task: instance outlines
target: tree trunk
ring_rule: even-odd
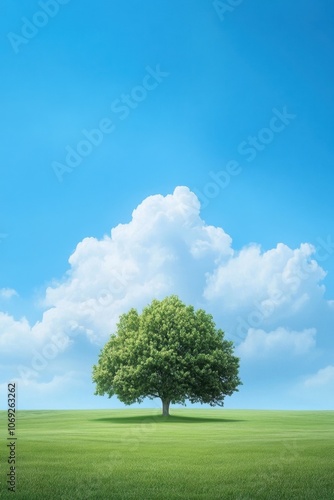
[[[168,400],[162,400],[162,415],[166,417],[169,416],[169,411],[170,401]]]

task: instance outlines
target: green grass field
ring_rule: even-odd
[[[8,471],[6,441],[6,412],[1,412],[2,431],[0,498],[12,498],[32,500],[65,499],[120,499],[146,500],[201,499],[209,500],[222,499],[319,500],[334,499],[334,412],[306,412],[172,409],[170,419],[166,421],[154,410],[40,411],[20,411],[17,418],[17,483],[16,494],[7,492],[5,475]]]

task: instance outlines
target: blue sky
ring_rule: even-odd
[[[0,296],[1,391],[9,379],[18,378],[21,408],[105,408],[119,406],[119,401],[94,396],[90,369],[121,313],[172,293],[212,313],[217,323],[236,344],[241,360],[242,390],[226,401],[226,407],[251,408],[333,408],[334,368],[334,286],[333,171],[334,149],[332,136],[333,96],[333,4],[328,0],[252,2],[141,2],[133,0],[115,5],[104,2],[46,1],[3,4],[0,17],[1,101]]]

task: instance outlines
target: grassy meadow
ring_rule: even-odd
[[[3,443],[0,456],[1,468],[0,499],[13,498],[30,500],[63,499],[159,500],[194,499],[212,500],[219,499],[249,500],[253,499],[288,500],[319,500],[334,499],[334,412],[218,410],[171,409],[171,416],[167,421],[155,410],[19,411],[17,418],[17,483],[16,494],[7,492],[5,475],[8,471],[6,443],[6,412],[0,412]]]

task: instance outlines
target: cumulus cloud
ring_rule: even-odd
[[[32,344],[38,344],[40,340],[32,331],[29,323],[26,318],[16,320],[8,314],[0,312],[0,350],[3,355],[16,355],[20,352],[24,354],[30,351]]]
[[[47,311],[39,328],[43,328],[48,323],[50,328],[64,328],[70,320],[85,328],[86,335],[93,341],[105,338],[114,328],[120,314],[132,307],[142,307],[155,297],[160,298],[171,293],[177,293],[197,302],[201,297],[205,281],[205,273],[232,256],[231,239],[222,228],[206,225],[199,216],[200,205],[196,196],[185,187],[177,187],[173,194],[165,197],[160,195],[147,197],[133,212],[131,221],[127,224],[121,224],[111,230],[111,236],[106,236],[101,240],[94,238],[86,238],[79,244],[69,260],[71,268],[64,280],[47,289],[45,302],[46,306],[53,308],[52,321],[47,320],[51,311]]]
[[[235,311],[245,309],[251,304],[255,304],[269,315],[279,312],[284,316],[293,312],[297,312],[313,301],[318,301],[323,295],[325,288],[318,283],[327,275],[324,271],[312,257],[316,250],[312,245],[305,243],[295,250],[280,242],[275,248],[262,253],[260,246],[253,244],[243,249],[232,257],[225,263],[220,264],[208,278],[204,294],[208,301],[220,301],[228,311]]]
[[[51,310],[47,311],[39,327],[66,331],[70,321],[80,326],[91,340],[98,342],[105,338],[114,328],[120,314],[132,307],[142,307],[155,297],[160,298],[171,293],[178,293],[182,299],[207,308],[223,320],[227,330],[233,330],[236,317],[258,308],[262,310],[265,319],[283,323],[288,318],[302,316],[304,311],[317,306],[323,300],[324,288],[320,282],[325,276],[325,272],[312,257],[315,251],[311,244],[305,243],[295,250],[281,243],[275,248],[262,253],[259,245],[251,245],[238,252],[233,251],[231,237],[221,228],[208,225],[200,218],[200,205],[196,196],[187,187],[177,187],[172,195],[163,196],[157,195],[148,197],[132,212],[132,220],[126,224],[120,224],[102,239],[84,238],[69,259],[70,268],[64,280],[47,289],[45,303]]]
[[[300,331],[292,331],[285,328],[279,328],[268,333],[263,330],[250,329],[245,339],[237,348],[237,353],[242,359],[249,358],[267,358],[284,354],[299,356],[308,352],[315,347],[315,342],[316,330],[313,328]]]
[[[69,371],[61,375],[55,375],[51,377],[48,381],[40,382],[33,378],[27,379],[23,379],[19,377],[13,378],[12,377],[11,382],[16,384],[18,389],[24,388],[25,394],[28,390],[31,395],[33,394],[36,396],[49,395],[52,393],[65,389],[70,385],[73,385],[73,383],[77,382],[78,377],[78,373],[74,371]],[[0,386],[0,393],[5,394],[8,388],[8,383],[2,383]]]
[[[70,370],[61,374],[47,375],[43,381],[36,378],[29,379],[18,377],[14,377],[8,380],[16,383],[17,401],[20,409],[28,408],[41,409],[56,409],[60,403],[60,408],[66,407],[73,408],[73,390],[79,393],[85,390],[82,383],[82,373]],[[0,384],[0,397],[4,400],[7,398],[8,388],[7,382]]]
[[[87,337],[91,342],[102,345],[114,329],[119,315],[134,307],[141,309],[154,298],[161,298],[174,292],[183,300],[210,311],[227,333],[233,329],[236,318],[245,317],[256,308],[262,308],[266,323],[264,331],[246,321],[244,342],[240,349],[250,353],[259,347],[268,354],[276,349],[291,348],[296,354],[314,346],[315,331],[309,328],[313,323],[287,331],[277,327],[305,321],[306,312],[325,304],[323,281],[325,273],[313,257],[314,249],[309,243],[302,243],[299,248],[293,249],[282,243],[265,252],[257,245],[250,245],[237,252],[232,248],[232,239],[222,228],[206,224],[200,216],[200,202],[187,187],[177,187],[173,194],[148,196],[133,212],[131,220],[112,229],[110,234],[100,239],[88,237],[79,242],[69,261],[69,269],[61,279],[47,288],[43,304],[45,309],[41,320],[31,326],[25,318],[17,320],[2,312],[0,316],[0,345],[3,351],[24,348],[27,352],[56,338],[64,350],[75,337]],[[333,316],[333,306],[328,306]]]
[[[299,375],[297,381],[289,380],[289,388],[287,388],[287,392],[292,399],[291,407],[294,404],[304,409],[313,409],[317,410],[322,409],[326,410],[333,409],[334,374],[334,365],[326,365],[324,362],[324,368],[320,368],[314,373],[306,375]]]
[[[241,358],[241,367],[248,378],[247,365],[254,367],[253,359],[261,367],[266,366],[266,361],[284,360],[287,378],[299,376],[300,381],[293,398],[303,397],[308,407],[318,397],[326,401],[332,388],[334,367],[328,366],[306,379],[301,378],[305,365],[305,359],[310,360],[324,329],[330,329],[334,324],[334,301],[326,299],[322,282],[326,274],[315,258],[315,249],[310,243],[302,243],[298,248],[291,248],[282,243],[264,252],[260,245],[252,244],[238,250],[233,249],[232,238],[220,227],[209,225],[200,217],[200,204],[195,194],[185,187],[177,187],[173,194],[148,196],[134,211],[128,223],[118,225],[101,239],[90,237],[84,238],[69,257],[69,267],[63,277],[48,287],[43,298],[44,311],[39,321],[32,325],[25,317],[17,319],[5,312],[0,312],[0,351],[3,356],[2,373],[6,381],[11,378],[18,379],[23,395],[21,401],[28,407],[42,408],[47,395],[52,395],[49,404],[60,401],[59,405],[71,407],[72,400],[67,398],[66,387],[81,383],[79,393],[94,392],[87,371],[96,360],[98,351],[114,330],[120,314],[134,307],[140,309],[153,299],[176,293],[184,301],[212,313],[216,322],[238,346],[236,352]],[[2,288],[0,298],[7,300],[15,296],[15,290]],[[243,378],[245,391],[250,391],[251,380]],[[87,405],[86,393],[81,405]],[[73,366],[78,372],[73,374]]]
[[[318,370],[318,372],[308,377],[304,382],[304,388],[321,388],[330,386],[334,388],[334,365],[330,365],[322,369]]]
[[[75,371],[69,371],[62,375],[54,375],[49,381],[43,382],[38,382],[37,380],[31,379],[30,380],[18,378],[16,381],[19,387],[24,387],[25,392],[29,391],[32,394],[38,395],[40,396],[45,395],[49,395],[56,392],[59,392],[73,385],[77,375]]]
[[[16,291],[16,290],[9,288],[1,288],[0,291],[0,299],[10,299],[15,296],[18,296],[18,294]]]

